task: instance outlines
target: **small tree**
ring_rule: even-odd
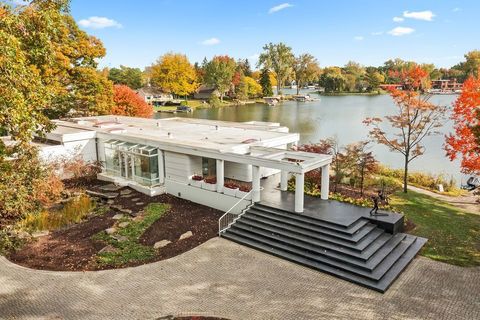
[[[272,96],[273,94],[272,86],[270,80],[270,76],[269,71],[267,68],[263,68],[261,72],[260,79],[260,84],[262,88],[262,92],[263,96]]]
[[[112,107],[111,114],[150,118],[153,114],[153,110],[152,106],[148,104],[141,98],[131,89],[125,85],[114,85],[114,101],[115,105]]]
[[[369,177],[373,174],[378,171],[378,164],[372,152],[368,149],[369,141],[362,141],[360,142],[351,144],[346,147],[345,158],[348,159],[351,164],[350,169],[350,175],[354,182],[354,186],[358,186],[360,189],[361,196],[363,196],[364,188],[364,183],[365,179]]]
[[[150,77],[152,85],[154,85],[160,88],[165,92],[180,96],[185,96],[194,92],[198,88],[197,79],[197,75],[196,71],[185,55],[177,53],[167,53],[158,59],[156,63],[151,66],[150,71]]]
[[[411,161],[424,154],[425,148],[422,144],[423,139],[427,136],[438,134],[437,129],[443,125],[444,115],[446,111],[446,107],[432,104],[428,101],[429,97],[420,95],[418,89],[422,87],[428,75],[424,70],[417,66],[401,72],[401,76],[404,83],[408,84],[409,90],[403,90],[391,89],[390,94],[397,107],[397,113],[393,115],[385,116],[384,119],[378,118],[366,118],[363,123],[372,128],[370,134],[373,140],[388,147],[391,151],[401,153],[404,158],[404,165],[403,190],[406,194],[408,183],[408,168]],[[380,126],[384,121],[389,123],[392,132],[388,133]]]
[[[460,154],[462,158],[461,162],[462,172],[467,173],[480,174],[480,113],[479,109],[480,103],[480,77],[475,77],[471,76],[465,81],[462,92],[456,101],[453,108],[452,117],[455,132],[450,134],[446,138],[446,144],[445,149],[450,160],[454,160]]]

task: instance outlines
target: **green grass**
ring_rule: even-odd
[[[395,209],[404,213],[406,218],[413,222],[417,226],[408,233],[423,237],[428,238],[428,241],[422,250],[421,254],[432,259],[455,265],[468,267],[480,265],[480,215],[469,213],[455,207],[443,201],[411,191],[406,194],[400,192],[393,195],[390,203]]]
[[[139,243],[139,239],[144,232],[157,220],[169,210],[169,205],[158,203],[151,203],[146,207],[144,219],[140,221],[133,221],[125,218],[120,220],[119,222],[128,221],[131,223],[126,227],[118,230],[115,235],[127,236],[128,240],[121,242],[118,241],[104,231],[101,232],[93,236],[93,240],[101,241],[116,248],[118,252],[97,254],[97,263],[100,265],[117,266],[121,266],[130,262],[135,262],[147,260],[153,257],[156,251],[151,247],[145,246]]]

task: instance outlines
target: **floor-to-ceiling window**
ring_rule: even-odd
[[[118,140],[109,140],[104,143],[105,149],[105,165],[107,174],[122,177],[126,179],[133,180],[143,185],[150,186],[157,184],[160,182],[158,162],[158,149],[152,146],[130,143]]]

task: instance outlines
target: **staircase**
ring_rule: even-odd
[[[388,288],[415,256],[427,240],[403,233],[391,234],[386,232],[365,218],[360,218],[348,226],[341,225],[271,207],[257,203],[251,207],[227,229],[219,233],[222,237],[236,242],[338,277],[384,293]]]

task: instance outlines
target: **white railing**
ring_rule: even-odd
[[[247,193],[239,200],[227,211],[220,217],[218,221],[219,227],[219,235],[224,231],[226,230],[250,208],[253,204],[253,200],[251,199],[250,198],[250,203],[242,210],[240,214],[236,214],[232,213],[232,210],[244,200],[252,193],[253,189]],[[264,189],[262,188],[261,187],[260,191]]]

